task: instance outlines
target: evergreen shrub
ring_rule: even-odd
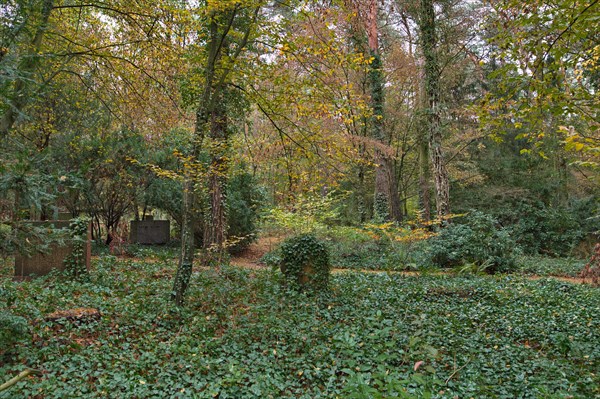
[[[442,267],[452,267],[470,264],[484,266],[487,273],[511,271],[515,266],[516,256],[519,252],[519,248],[507,229],[499,228],[496,220],[491,216],[478,211],[473,211],[464,218],[462,223],[456,222],[442,229],[438,235],[428,240],[428,244],[424,249],[429,262]]]
[[[13,314],[10,309],[13,305],[16,299],[17,294],[14,288],[9,286],[0,287],[0,309],[0,356],[5,354],[13,347],[15,343],[23,339],[28,332],[29,328],[28,322],[25,318]],[[2,364],[2,358],[0,357],[0,364]]]
[[[584,238],[585,234],[582,224],[573,210],[565,207],[550,207],[540,202],[534,203],[523,202],[518,204],[509,212],[499,215],[499,220],[505,225],[510,226],[513,236],[524,251],[529,254],[542,254],[554,256],[568,256],[576,245]]]
[[[231,243],[229,250],[233,253],[238,253],[244,250],[256,239],[257,225],[261,205],[264,201],[265,195],[255,178],[249,173],[243,172],[233,176],[230,180],[228,185],[227,200],[227,213],[228,233]]]

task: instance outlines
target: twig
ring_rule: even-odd
[[[448,383],[458,372],[464,368],[470,363],[471,359],[468,359],[468,360],[464,365],[457,369],[449,376],[445,382],[446,386]]]
[[[31,369],[26,369],[8,381],[0,385],[0,392],[9,389],[9,388],[28,376],[32,374],[39,374],[40,372],[39,370]]]

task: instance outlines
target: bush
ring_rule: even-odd
[[[554,256],[568,256],[573,249],[584,237],[585,233],[582,227],[583,220],[578,220],[571,210],[561,207],[548,207],[542,203],[531,203],[523,202],[516,205],[511,212],[499,215],[499,220],[505,225],[511,225],[511,230],[518,243],[527,254],[535,254],[539,253]]]
[[[261,204],[264,200],[265,196],[255,178],[249,173],[243,172],[233,176],[230,180],[228,185],[227,202],[228,212],[227,216],[229,241],[231,241],[230,252],[235,253],[239,253],[249,246],[256,239],[257,223]]]
[[[0,347],[9,349],[18,341],[22,339],[24,334],[28,331],[28,325],[26,319],[22,317],[13,315],[14,314],[0,310]],[[2,354],[1,350],[0,354]]]
[[[499,228],[496,220],[491,216],[478,211],[472,211],[465,219],[464,223],[456,223],[444,228],[438,235],[430,239],[425,249],[430,262],[442,267],[451,267],[468,264],[472,264],[484,268],[489,273],[510,271],[515,265],[515,257],[518,251],[516,244],[507,230]]]
[[[360,228],[346,227],[338,227],[328,230],[326,236],[329,246],[332,264],[339,268],[362,270],[406,270],[409,266],[410,255],[412,244],[411,237],[416,241],[420,240],[412,230],[398,227],[390,223],[377,225],[375,224],[365,225]]]
[[[8,308],[12,306],[16,298],[16,290],[3,287],[0,287],[0,308],[5,308],[0,311],[0,356],[7,355],[5,351],[9,351],[13,347],[16,342],[23,339],[28,330],[28,324],[26,319],[22,317],[13,314]]]
[[[280,268],[285,277],[286,281],[299,290],[310,288],[318,291],[325,290],[328,286],[330,270],[329,254],[326,245],[311,234],[304,234],[288,239],[282,244],[280,249],[281,255]]]

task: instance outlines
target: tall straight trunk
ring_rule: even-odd
[[[189,282],[191,276],[195,250],[194,235],[194,229],[193,206],[195,202],[195,197],[193,183],[193,179],[191,175],[192,171],[188,170],[185,174],[182,209],[181,236],[181,249],[179,262],[174,282],[172,297],[177,306],[183,306],[185,295]]]
[[[210,207],[204,225],[204,241],[203,245],[209,252],[212,256],[212,262],[218,264],[222,259],[226,236],[226,229],[225,194],[229,164],[226,153],[228,146],[227,117],[223,108],[224,102],[222,99],[217,101],[211,116],[210,129],[211,147],[210,151],[211,155],[211,164],[208,173],[208,187],[210,199],[209,201]]]
[[[419,205],[423,212],[422,217],[423,221],[427,222],[431,220],[431,209],[430,186],[431,173],[430,169],[429,160],[428,142],[427,137],[420,139],[419,146]]]
[[[437,42],[435,12],[433,0],[420,0],[420,12],[419,25],[421,45],[424,57],[425,81],[425,92],[428,104],[427,119],[429,150],[432,165],[436,195],[436,208],[438,219],[450,214],[449,185],[449,178],[446,168],[442,146],[442,138],[443,128],[440,113],[440,75],[436,49]]]
[[[431,221],[431,189],[430,185],[431,177],[431,173],[429,151],[429,131],[427,127],[427,123],[426,116],[419,115],[418,131],[419,137],[418,141],[419,161],[419,206],[422,211],[422,218],[425,223]],[[417,103],[420,110],[428,110],[428,102],[424,81],[419,86]],[[420,77],[424,80],[423,76]]]
[[[31,80],[31,76],[34,72],[40,57],[39,56],[43,39],[47,29],[50,15],[54,6],[54,0],[44,0],[42,6],[39,25],[37,26],[35,34],[30,44],[29,49],[25,56],[23,61],[18,68],[20,75],[15,81],[12,97],[9,106],[2,115],[0,119],[0,138],[6,137],[20,114],[27,104],[28,99],[27,92],[27,81]]]
[[[370,90],[372,114],[371,121],[371,136],[383,147],[390,144],[384,128],[384,104],[385,100],[384,85],[384,78],[382,70],[382,63],[379,48],[377,20],[378,13],[377,0],[369,0],[367,27],[368,44],[372,60],[368,74],[368,79]],[[375,178],[374,209],[374,215],[376,219],[387,221],[391,220],[400,222],[402,219],[397,182],[393,163],[389,156],[383,152],[381,148],[375,148],[375,161],[376,165]]]

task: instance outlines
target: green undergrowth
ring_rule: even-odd
[[[528,275],[551,276],[577,277],[583,269],[587,261],[585,260],[570,258],[560,258],[536,256],[522,256],[517,260],[515,272]]]
[[[2,346],[0,373],[5,380],[27,367],[42,371],[0,394],[0,398],[65,398],[69,397],[154,398],[429,398],[600,398],[600,291],[589,286],[574,285],[549,279],[532,281],[516,276],[437,276],[405,277],[393,274],[340,273],[332,275],[329,294],[321,295],[285,291],[278,272],[221,268],[220,272],[201,268],[193,274],[186,308],[174,312],[167,298],[176,266],[172,260],[145,262],[105,256],[95,263],[87,281],[70,281],[58,274],[24,283],[11,282],[9,265],[5,263],[0,281],[0,310],[27,321],[27,328],[10,347]],[[65,321],[43,321],[47,313],[79,307],[99,308],[102,318],[75,324]]]
[[[344,269],[361,270],[395,271],[412,270],[418,269],[414,259],[420,246],[418,242],[401,241],[397,238],[405,238],[399,235],[408,231],[403,229],[381,228],[374,226],[369,229],[338,226],[334,228],[317,230],[315,234],[318,239],[324,242],[330,255],[332,267]],[[270,266],[277,266],[281,258],[280,249],[276,249],[262,257],[261,262]]]

